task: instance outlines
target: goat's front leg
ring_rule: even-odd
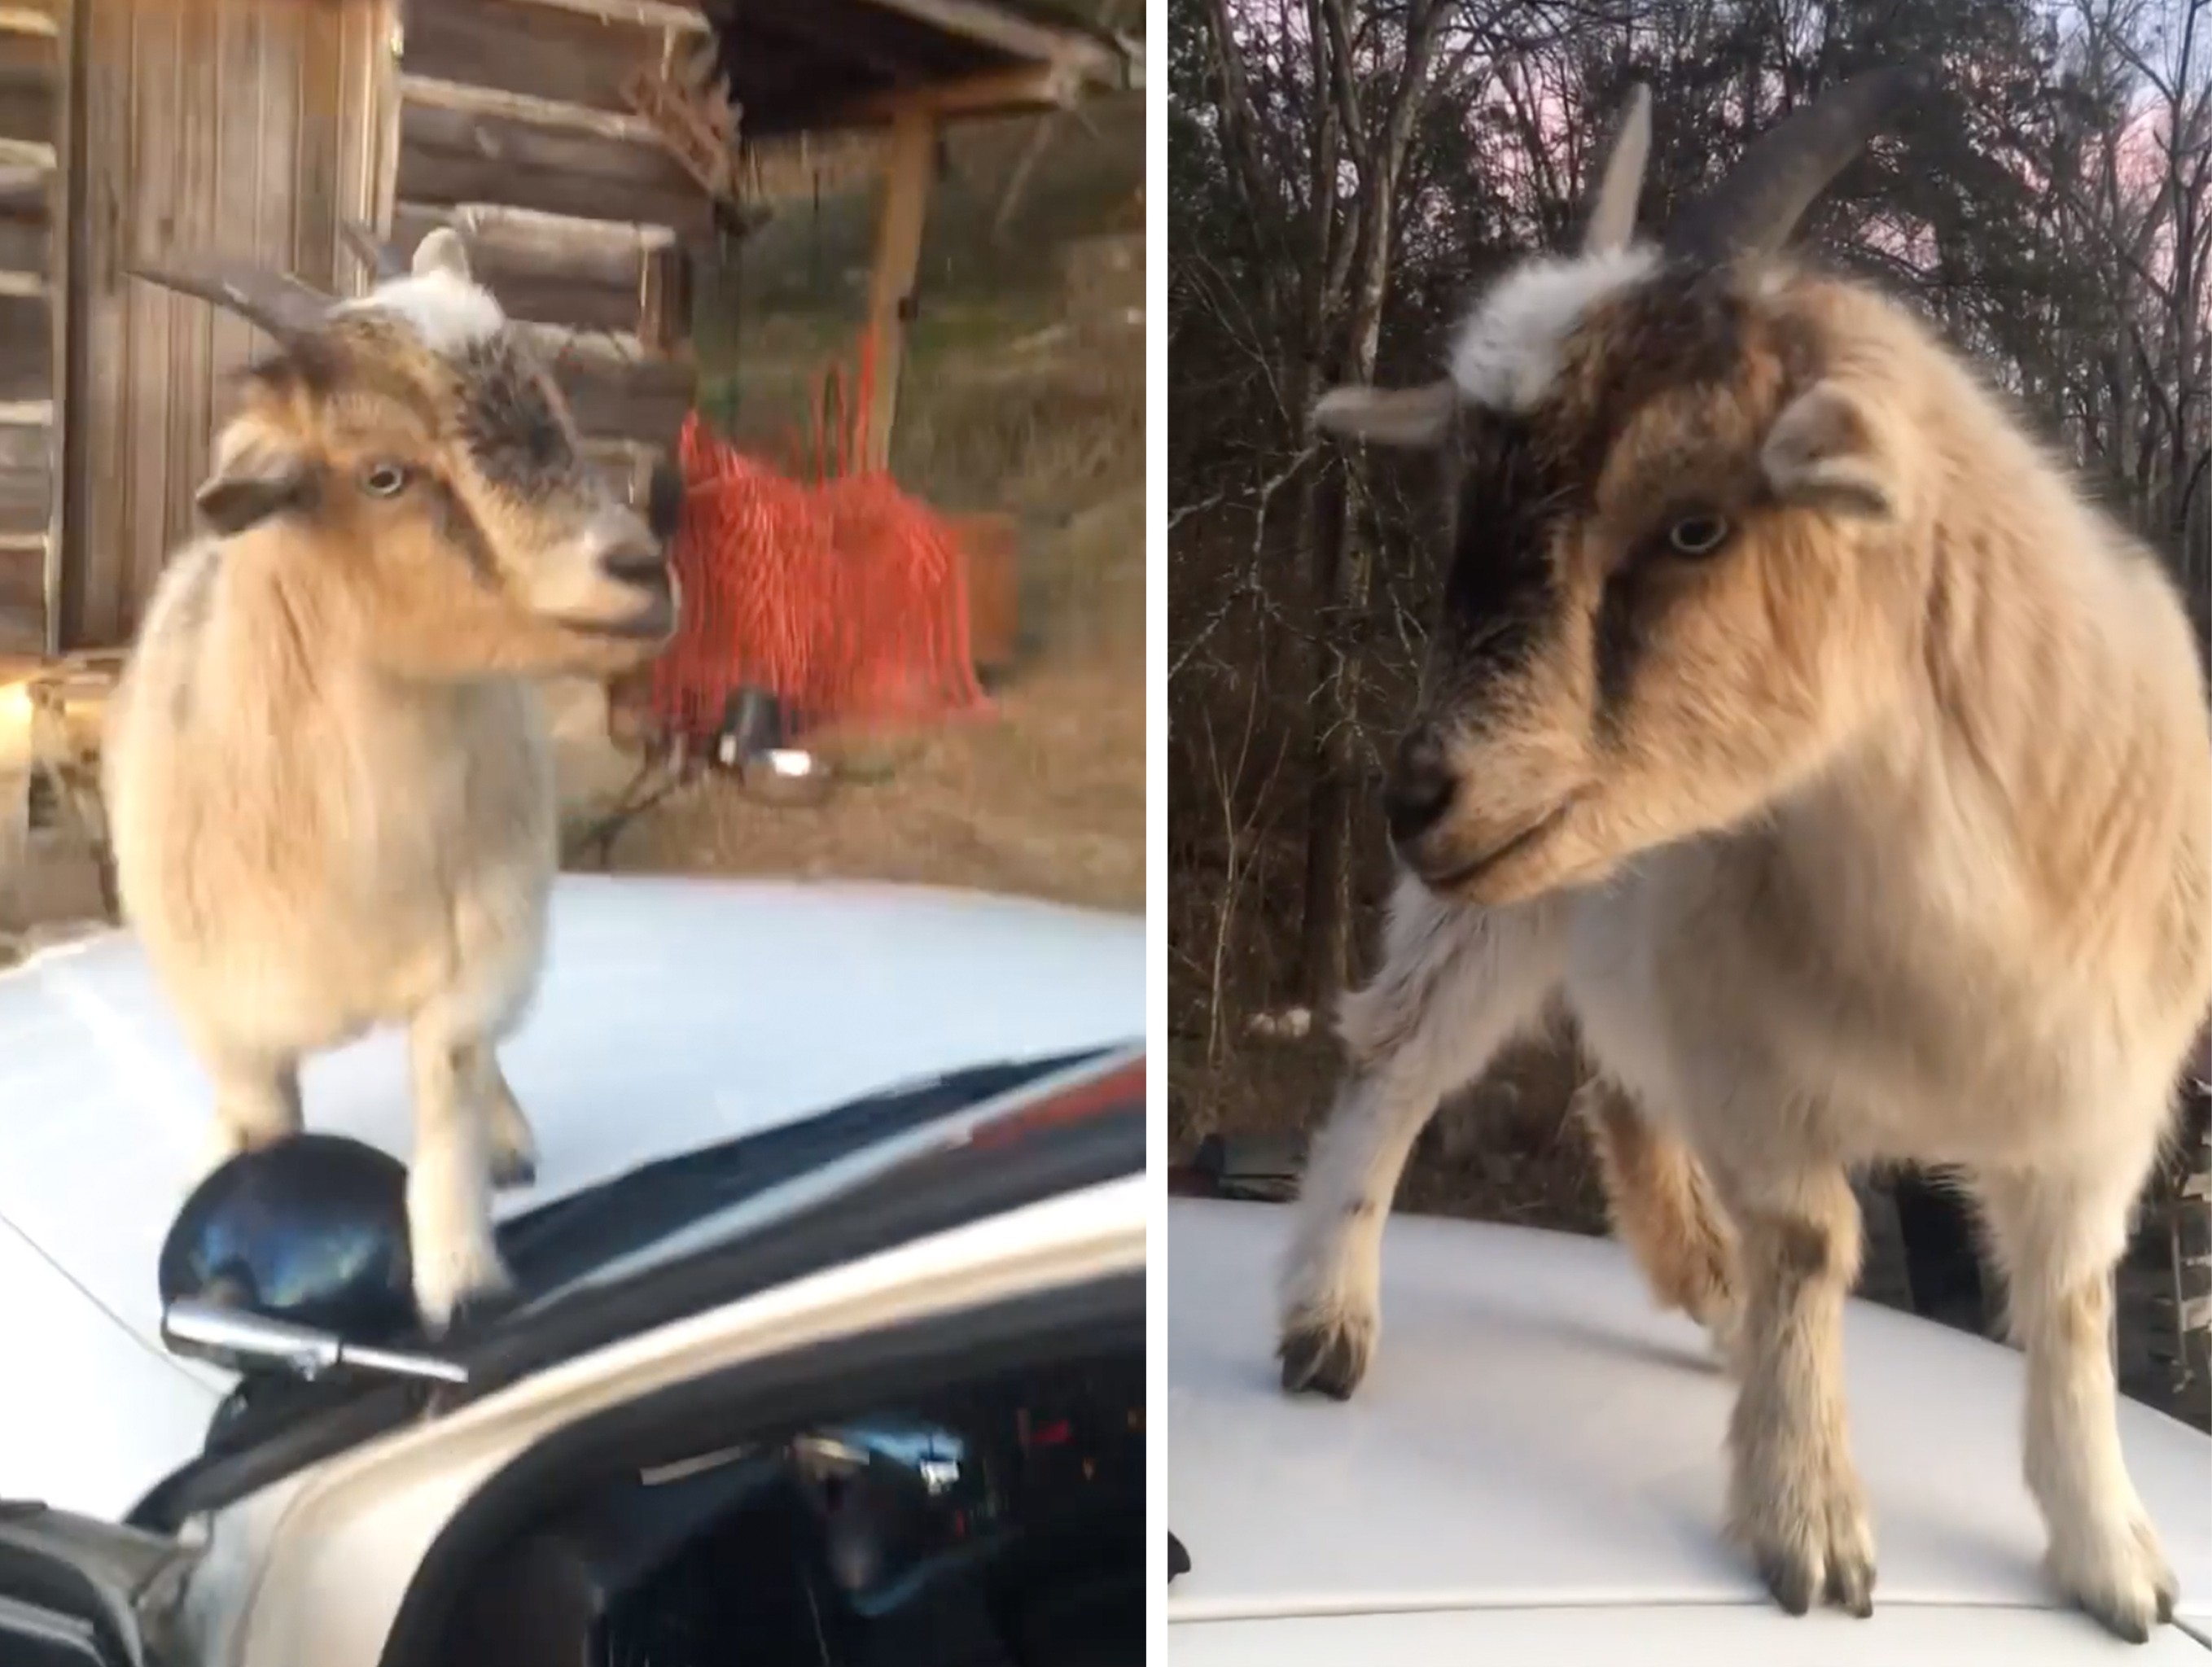
[[[1279,1356],[1284,1388],[1346,1398],[1364,1375],[1378,1335],[1381,1240],[1387,1211],[1415,1141],[1444,1093],[1478,1075],[1506,1041],[1531,1021],[1559,980],[1562,940],[1556,904],[1491,912],[1455,908],[1407,881],[1394,900],[1383,967],[1367,988],[1346,999],[1340,1025],[1352,1069],[1309,1156],[1279,1283]]]
[[[2125,1246],[2130,1211],[2142,1176],[2132,1173],[2097,1179],[1983,1173],[1974,1177],[1995,1246],[2008,1276],[2011,1332],[2025,1349],[2027,1376],[2024,1450],[2026,1479],[2045,1518],[2048,1535],[2047,1567],[2055,1583],[2110,1631],[2135,1643],[2147,1642],[2154,1622],[2171,1621],[2178,1593],[2176,1578],[2125,1468],[2117,1428],[2116,1386],[2110,1342],[2113,1270]]]
[[[494,1237],[491,1206],[493,1157],[490,1103],[482,1095],[477,1051],[489,1046],[479,1040],[455,1040],[447,1027],[427,1015],[416,1018],[410,1037],[416,1124],[416,1146],[408,1185],[408,1209],[414,1290],[425,1327],[434,1335],[444,1331],[464,1302],[502,1293],[511,1282]]]
[[[1842,1367],[1842,1308],[1857,1272],[1862,1229],[1856,1203],[1840,1165],[1749,1175],[1717,1162],[1711,1172],[1736,1230],[1744,1303],[1732,1362],[1740,1382],[1729,1428],[1729,1531],[1751,1554],[1776,1600],[1791,1615],[1805,1615],[1817,1597],[1863,1616],[1871,1613],[1875,1570],[1873,1533],[1848,1444]]]
[[[199,1173],[204,1176],[240,1153],[269,1146],[300,1132],[303,1125],[298,1058],[216,1047],[209,1051],[216,1096],[215,1118],[200,1154]]]

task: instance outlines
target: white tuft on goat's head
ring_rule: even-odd
[[[1407,864],[1438,893],[1492,905],[1601,879],[1640,850],[1732,825],[1774,801],[1835,755],[1901,678],[1921,597],[1899,528],[1912,511],[1915,456],[1886,372],[1875,374],[1842,313],[1867,304],[1776,258],[1805,209],[1918,80],[1893,70],[1854,80],[1788,118],[1753,146],[1730,178],[1651,244],[1632,236],[1650,139],[1649,94],[1635,89],[1595,193],[1577,253],[1528,260],[1490,287],[1460,327],[1443,379],[1420,388],[1334,390],[1315,409],[1320,427],[1379,444],[1435,447],[1447,464],[1453,551],[1417,718],[1401,744],[1387,792],[1393,836]]]
[[[222,536],[285,536],[288,559],[313,562],[326,616],[356,628],[369,658],[403,676],[464,679],[488,672],[612,674],[648,660],[672,636],[679,605],[659,537],[585,459],[562,394],[489,291],[473,281],[462,239],[447,229],[433,230],[406,264],[355,227],[348,233],[379,278],[366,295],[339,301],[291,278],[222,265],[140,275],[246,317],[276,339],[277,351],[246,368],[240,409],[221,433],[197,501],[208,524]]]

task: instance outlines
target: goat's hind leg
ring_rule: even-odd
[[[2010,1327],[2027,1355],[2027,1388],[2024,1448],[2026,1479],[2046,1522],[2049,1574],[2063,1591],[2110,1631],[2132,1642],[2147,1642],[2154,1622],[2171,1621],[2178,1591],[2174,1573],[2125,1468],[2118,1434],[2116,1387],[2109,1338],[2113,1307],[2113,1271],[2125,1246],[2130,1215],[2142,1175],[2131,1170],[2121,1175],[1981,1173],[1974,1178],[1996,1251],[2007,1276]]]
[[[533,1185],[537,1176],[538,1154],[534,1133],[499,1064],[490,1042],[476,1044],[470,1064],[477,1093],[489,1118],[489,1155],[493,1185],[499,1190],[519,1189]]]
[[[1383,967],[1372,983],[1345,1001],[1340,1026],[1352,1067],[1308,1159],[1279,1289],[1279,1356],[1284,1388],[1346,1398],[1367,1370],[1378,1331],[1381,1243],[1385,1216],[1414,1142],[1445,1092],[1478,1075],[1504,1044],[1533,1020],[1559,979],[1561,941],[1555,905],[1486,912],[1453,908],[1407,882],[1394,899]]]
[[[1577,1091],[1571,1106],[1591,1137],[1613,1231],[1635,1258],[1656,1300],[1663,1307],[1679,1309],[1705,1328],[1723,1361],[1732,1362],[1735,1335],[1740,1313],[1735,1236],[1695,1156],[1679,1137],[1650,1119],[1626,1090],[1602,1072],[1592,1076]]]

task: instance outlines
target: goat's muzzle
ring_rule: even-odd
[[[673,636],[680,617],[680,588],[662,543],[652,536],[641,518],[626,512],[608,517],[551,567],[562,581],[541,603],[546,619],[577,637],[615,644],[633,644],[647,650]]]
[[[603,572],[622,583],[645,589],[666,589],[670,570],[661,544],[647,536],[621,543],[602,554],[599,559]]]
[[[678,611],[678,591],[664,544],[641,526],[633,533],[620,538],[600,554],[598,562],[604,575],[638,595],[641,606],[636,616],[608,621],[605,627],[615,634],[665,638],[674,629]]]
[[[1572,779],[1518,779],[1510,757],[1498,757],[1498,776],[1470,774],[1468,758],[1437,725],[1423,722],[1402,738],[1384,787],[1383,804],[1395,854],[1407,869],[1437,894],[1485,904],[1511,900],[1533,882],[1542,885],[1559,865],[1556,842],[1589,791]]]
[[[1418,725],[1402,738],[1385,786],[1384,806],[1391,838],[1401,848],[1412,846],[1447,815],[1457,793],[1457,782],[1441,737],[1431,725]]]

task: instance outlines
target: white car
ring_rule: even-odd
[[[2120,1428],[2129,1464],[2179,1575],[2179,1620],[2133,1651],[2063,1603],[2039,1576],[2043,1529],[2021,1476],[2021,1360],[2004,1346],[1859,1300],[1849,1305],[1846,1349],[1850,1432],[1880,1548],[1873,1616],[1786,1615],[1720,1535],[1729,1390],[1691,1321],[1656,1310],[1626,1252],[1608,1240],[1437,1219],[1393,1217],[1386,1234],[1381,1340],[1373,1365],[1348,1403],[1283,1395],[1273,1356],[1273,1276],[1290,1212],[1270,1204],[1176,1198],[1169,1209],[1169,1526],[1189,1565],[1169,1584],[1169,1634],[1175,1667],[1455,1667],[1481,1662],[1549,1667],[1765,1667],[1787,1661],[1811,1667],[2028,1667],[2112,1661],[2212,1664],[2212,1440],[2152,1409],[2124,1404]]]
[[[542,997],[502,1058],[541,1147],[536,1185],[501,1201],[501,1239],[526,1300],[435,1345],[416,1337],[387,1367],[244,1379],[167,1349],[155,1263],[191,1179],[210,1098],[131,937],[113,932],[42,953],[0,979],[0,1303],[9,1335],[0,1381],[0,1662],[10,1667],[500,1667],[500,1663],[664,1664],[797,1661],[927,1660],[948,1640],[1011,1664],[1137,1659],[1143,1645],[1143,923],[1030,902],[897,888],[574,877],[556,888]],[[402,1039],[384,1034],[308,1064],[307,1122],[404,1155],[410,1120]]]

